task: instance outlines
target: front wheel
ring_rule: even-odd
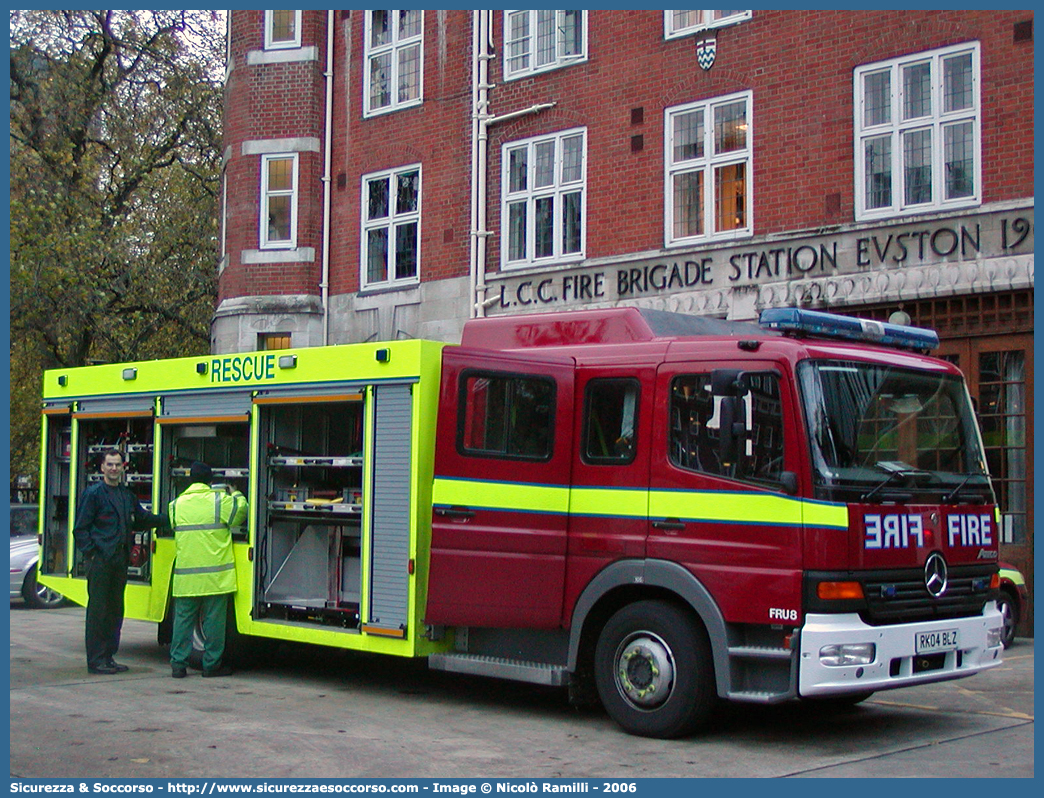
[[[709,641],[702,625],[692,612],[665,601],[645,600],[626,606],[612,616],[601,632],[595,649],[595,676],[599,697],[610,716],[628,733],[655,738],[672,738],[689,734],[708,719],[716,698],[715,681]]]

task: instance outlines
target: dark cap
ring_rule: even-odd
[[[190,478],[193,483],[205,483],[209,485],[213,477],[213,472],[210,466],[200,461],[196,461],[191,464],[190,471]]]

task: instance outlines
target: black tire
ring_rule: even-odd
[[[598,694],[608,714],[628,733],[652,738],[675,738],[691,733],[707,720],[716,700],[715,678],[709,642],[704,627],[692,612],[665,601],[645,600],[623,607],[611,617],[600,634],[595,651],[595,675]]]
[[[230,596],[227,610],[225,648],[221,663],[241,668],[246,667],[264,655],[268,640],[239,633],[235,620],[234,599]],[[202,671],[205,637],[198,617],[192,634],[192,649],[188,661],[189,667]]]
[[[1013,596],[1005,590],[1001,590],[997,602],[998,609],[1001,613],[1003,621],[1002,634],[1002,644],[1005,649],[1009,648],[1014,642],[1015,632],[1019,619],[1019,610],[1018,605]]]
[[[188,667],[198,670],[202,670],[203,666],[202,661],[204,650],[205,634],[204,636],[199,618],[197,617],[192,634],[192,648],[188,658]],[[226,630],[226,649],[227,647],[227,628]]]
[[[35,565],[24,579],[21,593],[27,605],[35,609],[52,609],[60,607],[67,602],[63,595],[37,582],[37,569]]]

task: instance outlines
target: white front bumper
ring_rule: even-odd
[[[988,602],[981,616],[876,627],[865,624],[857,614],[808,614],[801,630],[798,693],[805,697],[842,695],[855,692],[877,691],[968,676],[1001,663],[1002,646],[987,647],[987,631],[1003,626],[1001,616],[993,602]],[[958,648],[933,659],[933,669],[920,671],[914,642],[918,633],[957,629]],[[862,665],[828,666],[820,661],[820,651],[825,645],[872,643],[877,647],[873,663]]]

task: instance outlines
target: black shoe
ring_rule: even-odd
[[[210,670],[202,670],[202,677],[219,677],[232,675],[233,670],[230,666],[222,665],[217,668]]]
[[[116,672],[121,673],[125,672],[129,670],[128,666],[117,663],[111,659],[107,663],[107,667],[114,668]]]
[[[187,670],[186,667],[172,666],[172,678],[185,678],[187,674]]]
[[[115,668],[107,665],[105,666],[100,666],[96,667],[88,666],[88,673],[102,675],[116,675],[119,671]]]

